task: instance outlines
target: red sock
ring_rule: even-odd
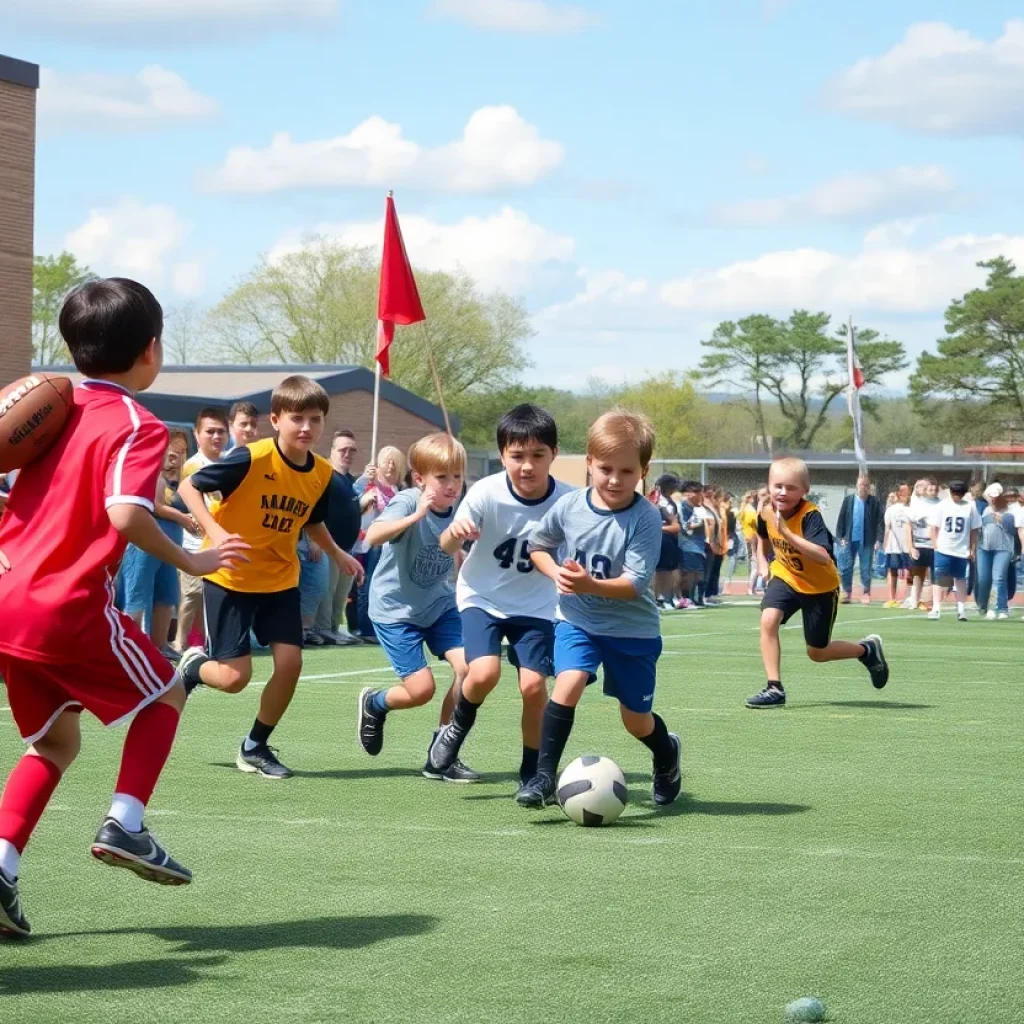
[[[178,710],[168,704],[157,702],[144,707],[135,717],[128,731],[124,746],[121,765],[115,792],[135,797],[145,805],[150,799],[173,745],[180,716]]]
[[[0,838],[8,841],[22,852],[62,777],[62,772],[53,762],[34,754],[26,754],[17,763],[7,780],[0,803]]]

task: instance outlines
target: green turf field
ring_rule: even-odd
[[[519,753],[519,699],[510,675],[488,702],[463,757],[487,777],[476,787],[427,782],[418,776],[437,706],[390,717],[383,755],[372,761],[356,745],[354,711],[360,686],[389,681],[381,652],[368,649],[307,653],[305,683],[275,741],[298,777],[281,784],[243,775],[232,766],[236,745],[256,710],[256,689],[235,698],[202,690],[187,708],[180,738],[147,820],[171,851],[196,872],[192,887],[166,890],[93,862],[87,847],[107,805],[122,734],[87,725],[83,757],[62,785],[22,864],[22,897],[37,937],[0,945],[0,1020],[13,1022],[128,1021],[234,1024],[339,1021],[413,1024],[615,1022],[730,1024],[780,1021],[787,1000],[818,994],[841,1024],[1019,1024],[1024,950],[1020,653],[1023,624],[941,621],[875,608],[843,608],[837,636],[882,632],[894,675],[886,691],[875,692],[859,664],[814,667],[803,656],[799,631],[785,632],[787,709],[754,712],[742,700],[762,685],[754,608],[732,607],[668,616],[656,707],[684,740],[684,796],[668,812],[651,807],[648,753],[621,729],[615,704],[594,690],[586,695],[566,757],[598,751],[619,761],[631,785],[631,805],[609,829],[578,829],[556,808],[530,813],[511,801]],[[4,773],[21,750],[6,707],[0,718]]]

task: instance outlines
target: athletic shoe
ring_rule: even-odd
[[[426,768],[423,773],[429,777],[441,777],[457,761],[459,752],[468,733],[453,721],[435,732],[433,740],[428,750],[427,767],[433,771],[435,775],[427,775]]]
[[[861,604],[866,605],[871,605],[871,600],[870,595],[864,595],[861,599]]]
[[[985,613],[985,619],[989,621],[995,621],[997,617],[995,610],[990,610]]]
[[[1010,617],[1008,613],[1004,612],[1001,612],[996,615],[997,620],[1008,620]]]
[[[968,617],[966,612],[958,612],[957,619],[961,622],[968,622]]]
[[[319,642],[320,646],[337,646],[337,641],[332,631],[326,630],[313,630],[308,631],[319,638]]]
[[[456,759],[455,763],[444,773],[442,781],[463,784],[472,784],[480,781],[482,776],[464,764],[460,759]]]
[[[321,647],[325,645],[324,639],[317,631],[310,629],[303,629],[303,647]]]
[[[370,702],[373,695],[376,691],[372,688],[366,687],[361,690],[358,700],[359,713],[358,717],[357,736],[360,744],[364,751],[371,756],[376,756],[382,751],[384,723],[386,716],[379,713],[372,708]]]
[[[894,600],[889,600],[884,603],[883,607],[887,609],[892,609],[900,607],[900,603]]]
[[[931,611],[931,606],[922,601],[917,605],[917,610],[922,611]]]
[[[292,777],[293,772],[278,759],[276,755],[277,750],[264,743],[257,746],[247,751],[243,743],[236,758],[236,767],[242,772],[259,775],[264,778],[280,780]]]
[[[329,636],[331,643],[336,646],[351,646],[360,644],[360,640],[344,630],[333,630],[331,631],[321,631],[321,635],[326,641]]]
[[[848,594],[843,594],[840,599],[840,604],[850,604],[852,601],[852,595]]]
[[[931,620],[940,620],[940,611],[934,609],[928,613],[927,618]]]
[[[17,936],[27,936],[31,934],[31,927],[22,912],[18,888],[16,880],[10,880],[0,871],[0,934],[5,934]]]
[[[889,680],[889,668],[884,653],[882,638],[878,635],[870,635],[860,641],[866,649],[866,653],[861,660],[870,673],[872,684],[876,689],[883,689]]]
[[[106,865],[129,869],[145,880],[164,885],[185,885],[192,881],[192,873],[174,860],[162,848],[151,833],[144,827],[137,833],[127,831],[115,820],[108,817],[103,822],[91,847],[91,854]]]
[[[776,687],[767,686],[763,690],[747,699],[746,706],[754,709],[785,706],[786,698],[784,689]]]
[[[900,608],[906,610],[914,610],[916,607],[916,605],[912,598],[908,598],[901,603]]]
[[[174,648],[168,644],[160,648],[160,652],[167,660],[173,664],[177,664],[181,658],[181,654]]]
[[[670,805],[678,797],[681,787],[681,741],[677,734],[669,733],[675,752],[674,762],[667,771],[659,772],[655,766],[652,789],[654,803],[660,806]]]
[[[556,802],[555,781],[553,777],[546,773],[539,773],[520,787],[515,796],[516,803],[521,806],[531,808],[541,808]]]
[[[203,684],[199,673],[202,665],[211,660],[207,655],[204,649],[200,647],[191,647],[181,654],[177,667],[178,673],[183,682],[187,694],[191,694],[196,687]]]

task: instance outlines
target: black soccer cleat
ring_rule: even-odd
[[[755,709],[785,706],[786,698],[784,689],[778,687],[766,686],[763,690],[747,699],[746,706]]]
[[[515,799],[520,806],[531,808],[540,808],[556,803],[555,781],[553,777],[546,773],[541,772],[519,787]]]
[[[870,673],[872,684],[877,690],[885,687],[889,678],[889,668],[884,655],[882,638],[878,635],[870,635],[859,642],[867,649],[865,655],[860,659]]]
[[[155,838],[144,826],[140,832],[135,833],[127,831],[115,819],[107,818],[103,822],[91,847],[92,855],[109,866],[126,868],[145,880],[164,885],[186,885],[192,881],[192,873],[172,858],[164,851]]]
[[[358,715],[357,734],[358,740],[363,750],[371,756],[376,756],[381,752],[383,745],[383,730],[386,716],[379,713],[371,707],[371,699],[376,691],[372,688],[366,687],[361,690],[358,700]]]
[[[236,758],[236,766],[240,771],[251,774],[256,774],[264,778],[279,780],[291,778],[294,773],[278,759],[276,749],[264,743],[246,752],[243,742]]]
[[[666,806],[674,802],[681,790],[681,740],[677,734],[668,733],[674,747],[675,755],[673,763],[663,771],[658,771],[656,765],[653,777],[653,784],[652,788],[654,804],[661,806]]]
[[[441,727],[435,734],[428,753],[428,765],[441,774],[445,772],[458,761],[458,755],[468,733],[453,721],[447,725]]]
[[[31,935],[31,927],[22,912],[18,887],[16,880],[9,880],[0,870],[0,934],[12,936],[23,937]]]
[[[182,653],[178,662],[177,670],[185,688],[186,694],[190,695],[202,682],[200,672],[202,665],[211,660],[201,647],[191,647]]]

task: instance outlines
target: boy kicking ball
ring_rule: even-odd
[[[555,686],[544,713],[537,774],[520,788],[515,800],[524,807],[542,807],[554,801],[558,766],[572,730],[576,707],[600,666],[604,668],[604,693],[618,700],[624,728],[648,748],[653,758],[653,800],[659,807],[673,803],[681,790],[680,740],[652,710],[656,681],[656,665],[662,649],[659,610],[650,587],[661,553],[662,518],[658,511],[637,489],[647,471],[654,445],[654,433],[645,418],[622,412],[609,412],[595,421],[588,434],[587,463],[593,486],[566,494],[546,514],[529,537],[530,556],[537,569],[554,582],[558,593],[554,652]],[[563,549],[568,555],[560,565],[556,559]]]
[[[831,639],[840,597],[840,577],[833,558],[833,540],[817,507],[805,499],[810,489],[809,469],[801,459],[785,458],[773,462],[769,476],[769,501],[760,508],[757,527],[758,557],[762,576],[769,579],[762,602],[760,645],[767,681],[765,688],[745,701],[748,708],[783,707],[787,701],[781,678],[780,628],[797,612],[801,613],[808,658],[817,663],[857,659],[868,669],[874,688],[882,689],[890,677],[881,638],[874,634],[857,643]]]
[[[400,682],[388,689],[363,688],[358,699],[358,739],[364,751],[374,757],[382,751],[386,718],[392,712],[426,705],[435,694],[435,680],[424,654],[424,645],[436,657],[445,659],[453,670],[454,680],[442,703],[439,729],[449,722],[466,671],[461,620],[456,606],[453,557],[443,550],[439,540],[453,519],[455,505],[462,492],[466,458],[464,446],[444,432],[424,437],[410,448],[409,461],[415,487],[397,493],[366,533],[367,544],[383,547],[380,560],[370,582],[369,613],[376,634]],[[421,773],[427,778],[466,784],[478,781],[480,776],[456,759],[443,773],[433,768],[429,758]]]
[[[933,609],[927,614],[929,619],[936,620],[940,618],[943,592],[951,588],[955,594],[958,621],[967,621],[966,604],[968,566],[975,558],[977,542],[982,525],[980,515],[973,500],[966,498],[967,486],[963,481],[952,481],[949,485],[949,498],[936,504],[930,514],[929,525],[934,551]]]

